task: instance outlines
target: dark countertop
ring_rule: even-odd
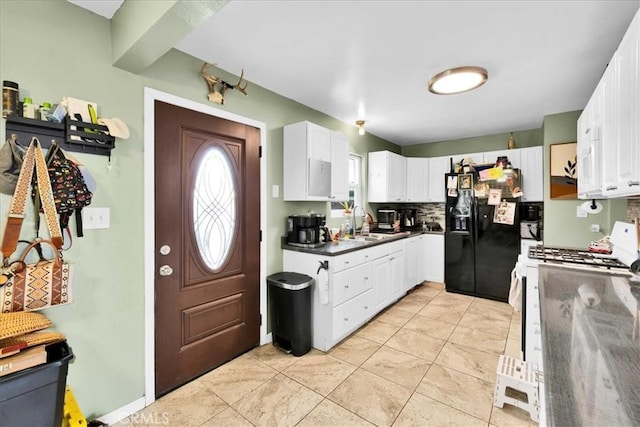
[[[333,256],[340,255],[366,248],[403,239],[409,237],[424,234],[429,234],[444,235],[444,231],[408,231],[394,234],[388,234],[377,240],[370,239],[361,241],[353,239],[341,240],[337,243],[328,243],[323,246],[316,248],[307,248],[290,245],[286,243],[286,236],[281,239],[281,248],[283,249],[325,256]],[[379,233],[371,233],[376,236]]]
[[[624,426],[638,425],[640,418],[640,336],[633,337],[634,317],[638,310],[638,299],[640,295],[640,282],[629,281],[630,274],[610,272],[604,272],[544,264],[539,267],[540,298],[544,379],[547,414],[547,425],[554,426]]]

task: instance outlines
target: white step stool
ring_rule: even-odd
[[[532,365],[526,362],[505,355],[501,355],[498,362],[496,385],[494,397],[494,406],[502,409],[505,403],[506,403],[528,411],[533,421],[539,422],[539,412],[538,377],[536,371]],[[526,394],[527,398],[527,402],[506,395],[506,390],[508,387]]]

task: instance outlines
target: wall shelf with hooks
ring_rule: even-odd
[[[68,118],[62,123],[58,123],[9,115],[6,119],[6,135],[8,139],[14,133],[22,145],[28,145],[32,137],[37,137],[43,148],[49,148],[53,139],[57,142],[60,147],[67,151],[110,156],[111,151],[115,146],[115,137],[105,134],[109,129],[105,126],[79,121],[75,121]]]

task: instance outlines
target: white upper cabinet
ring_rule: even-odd
[[[407,190],[406,199],[407,202],[429,202],[427,181],[428,179],[429,160],[428,158],[407,158],[406,161]]]
[[[640,84],[640,66],[639,62],[640,50],[640,13],[639,11],[614,56],[616,64],[616,92],[618,96],[616,104],[616,114],[618,118],[617,146],[618,150],[617,163],[617,178],[618,194],[623,195],[640,194]]]
[[[285,201],[328,200],[348,197],[348,141],[343,135],[312,123],[304,121],[290,125],[284,127],[283,164],[283,197]]]
[[[375,202],[379,203],[392,202],[402,202],[406,201],[407,180],[406,163],[406,157],[388,151],[368,152],[368,202]]]
[[[602,163],[601,145],[602,123],[602,89],[603,85],[601,81],[578,120],[577,125],[577,154],[579,167],[578,170],[578,198],[594,198],[602,196]]]
[[[527,202],[535,202],[544,200],[543,150],[543,146],[533,146],[519,149],[520,159],[520,164],[519,168],[522,175],[522,187],[523,195],[520,201]]]
[[[585,149],[584,134],[589,127],[584,124],[592,116],[591,123],[600,126],[600,132],[590,138],[599,138],[599,151],[593,150],[594,159],[588,159],[595,165],[594,182],[601,178],[601,192],[604,197],[622,197],[640,195],[640,24],[640,10],[635,16],[605,72],[593,96],[582,115],[578,126],[580,150]],[[579,195],[588,197],[583,191],[583,185],[579,183]],[[579,151],[580,158],[584,156],[583,152]],[[590,184],[588,175],[586,184]]]
[[[450,160],[449,156],[445,156],[441,157],[437,157],[429,158],[428,191],[428,201],[433,202],[444,203],[446,200],[444,175],[450,171]]]

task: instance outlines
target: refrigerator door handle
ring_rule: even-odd
[[[479,211],[478,207],[477,198],[474,197],[473,202],[471,226],[473,227],[472,234],[472,243],[475,247],[479,238],[479,229],[481,226],[481,221],[479,217]]]

